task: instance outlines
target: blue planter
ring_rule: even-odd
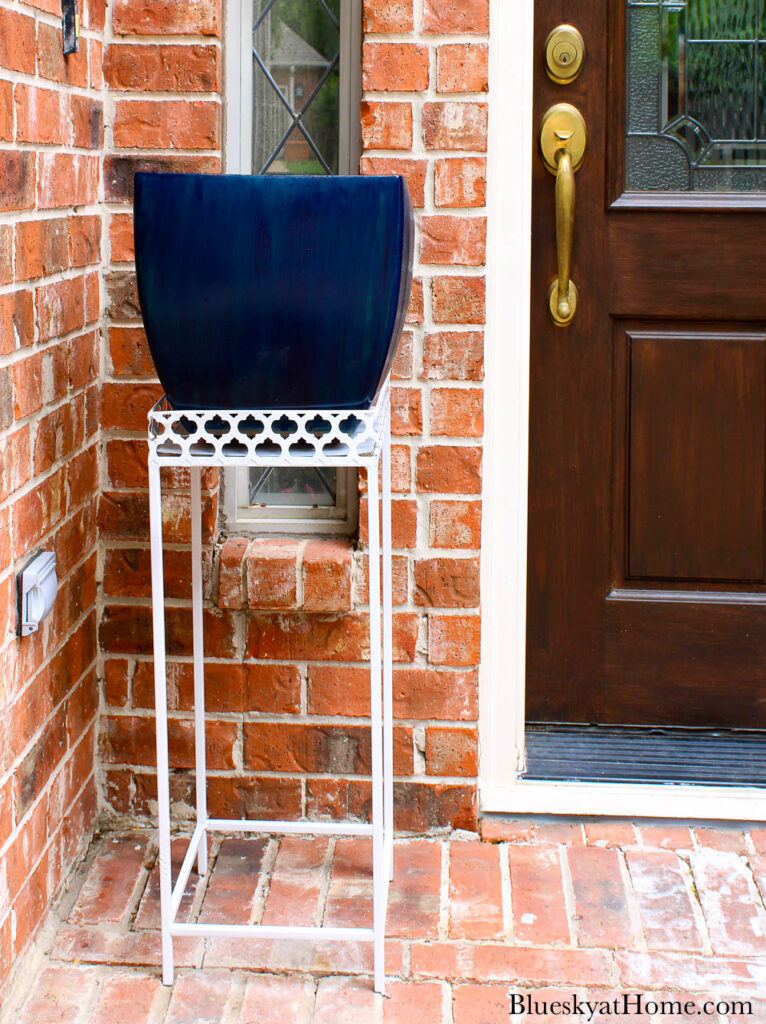
[[[407,185],[401,177],[232,176],[137,173],[135,185],[135,234],[138,289],[147,337],[161,383],[175,408],[365,408],[374,400],[390,368],[405,319],[411,287],[414,223]]]

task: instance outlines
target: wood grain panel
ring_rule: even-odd
[[[766,443],[766,346],[762,335],[678,332],[627,335],[629,348],[628,577],[659,580],[762,582],[764,577],[764,447]]]

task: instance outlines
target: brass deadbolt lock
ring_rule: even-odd
[[[573,25],[563,24],[556,27],[549,35],[546,41],[545,50],[546,69],[549,77],[558,84],[569,84],[577,78],[582,68],[584,57],[584,41],[580,32]]]

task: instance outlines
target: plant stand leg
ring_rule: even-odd
[[[202,539],[201,468],[191,467],[191,517],[193,649],[195,728],[195,780],[197,825],[204,830],[207,820],[206,780],[205,715],[203,604],[202,555]],[[207,870],[207,836],[203,833],[198,850],[198,874],[203,877]]]
[[[172,892],[171,871],[169,768],[168,745],[166,656],[165,637],[161,489],[160,466],[150,461],[149,468],[150,534],[151,546],[152,605],[154,648],[155,704],[157,763],[157,789],[159,832],[159,860],[160,878],[163,984],[172,986],[174,978],[173,941],[170,933]]]
[[[390,414],[386,419],[382,447],[381,463],[382,471],[382,540],[383,650],[383,708],[384,730],[384,793],[385,835],[389,851],[388,878],[393,880],[394,868],[394,850],[393,843],[394,827],[393,804],[393,720],[392,697],[392,665],[393,661],[392,638],[392,563],[391,480]]]
[[[370,672],[372,779],[373,867],[374,990],[382,995],[385,990],[385,974],[384,951],[386,906],[386,887],[384,855],[383,790],[383,760],[381,668],[380,542],[378,467],[377,462],[368,463],[369,608],[370,634]]]

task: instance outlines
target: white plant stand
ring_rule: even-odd
[[[390,389],[388,380],[373,407],[361,410],[230,410],[174,411],[164,398],[149,411],[149,484],[156,726],[163,983],[171,985],[174,977],[173,939],[180,936],[289,938],[313,940],[365,940],[374,943],[374,991],[384,993],[384,943],[389,882],[393,877],[392,604],[391,547]],[[368,486],[371,735],[372,823],[221,819],[208,817],[206,793],[201,497],[201,470],[206,467],[366,467]],[[196,856],[200,877],[207,872],[207,834],[214,833],[320,834],[372,837],[373,928],[353,927],[183,923],[175,919]],[[191,469],[191,529],[196,808],[196,825],[175,885],[171,876],[171,850],[166,661],[162,536],[161,468],[183,466]]]

